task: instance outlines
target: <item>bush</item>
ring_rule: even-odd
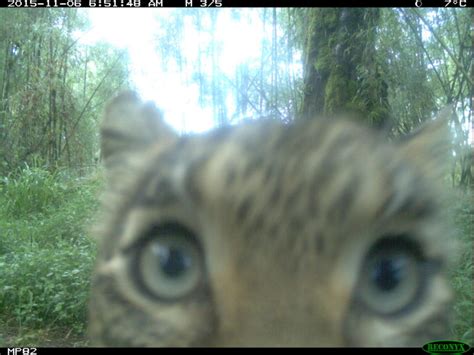
[[[71,245],[65,242],[54,249],[41,249],[24,247],[14,253],[10,253],[0,257],[0,269],[2,269],[2,282],[0,296],[0,309],[4,311],[3,317],[7,319],[14,319],[17,324],[26,327],[67,327],[79,332],[83,331],[86,320],[86,302],[88,293],[90,276],[94,257],[93,247],[92,243],[84,243],[80,245]]]
[[[63,173],[50,173],[43,169],[26,167],[17,174],[4,178],[0,193],[0,330],[13,329],[15,336],[2,341],[7,345],[28,342],[35,345],[34,336],[28,331],[36,328],[40,332],[67,330],[66,334],[83,335],[86,326],[87,302],[91,272],[95,255],[95,242],[87,235],[98,206],[96,195],[101,179],[79,179]]]
[[[67,187],[61,181],[59,173],[51,173],[44,169],[35,167],[31,168],[27,165],[16,174],[11,174],[3,179],[3,188],[2,188],[4,203],[4,211],[8,216],[15,217],[19,217],[26,216],[33,213],[42,213],[49,207],[60,204]]]

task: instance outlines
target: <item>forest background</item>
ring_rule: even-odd
[[[350,111],[391,137],[406,134],[449,104],[453,109],[449,118],[453,139],[453,148],[444,182],[454,189],[450,213],[458,237],[465,245],[459,263],[450,278],[457,294],[453,312],[452,338],[473,344],[472,267],[472,192],[473,184],[472,115],[472,9],[341,9],[264,8],[260,9],[174,9],[168,10],[78,9],[0,9],[0,346],[86,346],[87,302],[90,275],[95,255],[95,243],[90,237],[89,229],[98,213],[98,197],[103,183],[100,159],[98,128],[102,111],[107,100],[122,89],[135,88],[144,98],[156,101],[169,123],[182,133],[196,132],[249,119],[271,118],[287,122]]]

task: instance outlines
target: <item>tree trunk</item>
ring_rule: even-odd
[[[313,9],[309,12],[308,27],[304,52],[304,83],[303,102],[300,111],[300,119],[310,119],[319,114],[331,114],[345,112],[357,113],[375,126],[381,126],[388,117],[387,88],[375,57],[375,30],[378,23],[379,15],[379,9],[367,9],[340,8],[336,9]]]

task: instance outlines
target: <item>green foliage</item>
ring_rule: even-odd
[[[6,179],[0,197],[0,229],[1,233],[0,248],[0,338],[4,338],[0,344],[10,345],[19,343],[37,345],[42,336],[30,331],[67,333],[73,336],[84,336],[87,318],[87,304],[90,276],[95,256],[95,243],[88,235],[88,230],[98,206],[96,198],[97,190],[101,183],[101,179],[82,179],[57,173],[53,174],[39,168],[25,168],[17,176]],[[14,335],[2,335],[9,328]],[[30,198],[28,194],[34,194],[37,198]]]
[[[47,208],[58,204],[66,191],[66,187],[61,181],[59,173],[50,173],[45,169],[33,167],[31,169],[26,163],[24,168],[19,170],[17,174],[10,174],[10,176],[3,179],[3,186],[2,191],[4,202],[4,212],[7,216],[16,217],[27,216],[32,213],[39,213],[44,212]]]
[[[42,327],[46,325],[50,327],[57,326],[69,327],[78,332],[82,331],[86,320],[86,303],[89,284],[89,278],[93,261],[92,244],[87,240],[72,246],[69,242],[62,241],[57,243],[54,249],[41,249],[36,245],[24,246],[15,252],[3,255],[0,259],[0,266],[2,270],[2,295],[0,299],[0,309],[10,311],[3,317],[14,318],[17,323],[24,327]]]
[[[19,9],[0,9],[0,79],[0,172],[0,176],[17,169],[26,162],[31,165],[37,157],[50,166],[66,166],[70,168],[89,166],[93,164],[98,152],[97,118],[103,107],[103,103],[128,82],[128,60],[123,51],[105,43],[94,45],[83,44],[81,40],[87,28],[87,18],[84,13],[73,9],[61,9],[38,9],[38,11],[23,11]]]
[[[456,201],[453,201],[450,213],[456,227],[455,232],[459,240],[458,260],[455,266],[450,273],[450,277],[451,283],[454,289],[455,299],[452,332],[454,339],[460,340],[474,345],[473,332],[473,300],[472,296],[474,293],[472,280],[473,272],[473,256],[472,243],[473,227],[472,223],[474,214],[474,208],[472,204],[472,197],[471,193],[460,193],[456,195]]]

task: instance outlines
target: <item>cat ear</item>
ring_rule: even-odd
[[[452,156],[451,138],[449,127],[449,122],[453,108],[449,106],[440,111],[440,112],[434,120],[428,120],[420,127],[401,140],[401,150],[403,155],[410,161],[416,164],[426,177],[442,178],[448,170],[448,163]]]
[[[144,152],[148,147],[158,145],[167,145],[176,140],[178,136],[164,121],[161,113],[157,107],[151,102],[143,103],[137,94],[132,91],[127,91],[120,94],[110,101],[105,111],[104,117],[101,128],[101,151],[107,169],[111,168],[127,158]]]

